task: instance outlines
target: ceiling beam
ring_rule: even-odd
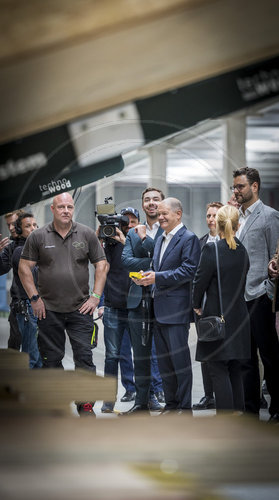
[[[279,32],[278,28],[279,4],[277,0],[225,0],[184,1],[180,0],[133,0],[76,1],[72,0],[35,0],[27,2],[20,0],[1,1],[0,2],[2,22],[0,32],[0,104],[1,108],[0,143],[21,137],[130,100],[134,100],[198,81],[279,54]]]

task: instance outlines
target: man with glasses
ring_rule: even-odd
[[[251,358],[243,362],[243,374],[246,411],[259,415],[260,406],[260,381],[257,350],[258,348],[264,366],[264,370],[268,391],[271,397],[271,401],[269,411],[271,416],[270,421],[279,422],[279,345],[275,327],[275,315],[272,311],[272,303],[268,296],[270,284],[268,276],[268,264],[274,253],[279,235],[279,212],[268,206],[263,204],[259,198],[260,182],[259,172],[254,168],[243,167],[233,172],[234,184],[231,188],[240,207],[239,229],[236,235],[246,248],[248,252],[250,261],[250,268],[247,276],[245,296],[250,317],[251,335]]]

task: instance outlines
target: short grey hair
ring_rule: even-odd
[[[174,213],[175,212],[179,211],[183,212],[183,209],[182,204],[179,199],[171,197],[167,197],[169,198],[165,198],[161,203],[164,203],[168,205]]]

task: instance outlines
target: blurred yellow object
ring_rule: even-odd
[[[142,279],[143,277],[143,275],[139,272],[130,272],[129,275],[130,278]]]

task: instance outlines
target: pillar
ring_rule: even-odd
[[[163,143],[151,147],[148,149],[150,157],[150,169],[149,174],[148,187],[155,187],[159,189],[164,193],[166,198],[168,196],[167,191],[167,182],[166,178],[167,172],[167,144]]]
[[[233,185],[233,170],[240,168],[246,165],[246,151],[245,147],[246,137],[246,115],[238,115],[240,116],[230,117],[223,120],[223,161],[221,181],[221,202],[226,204],[232,194],[229,187]]]

